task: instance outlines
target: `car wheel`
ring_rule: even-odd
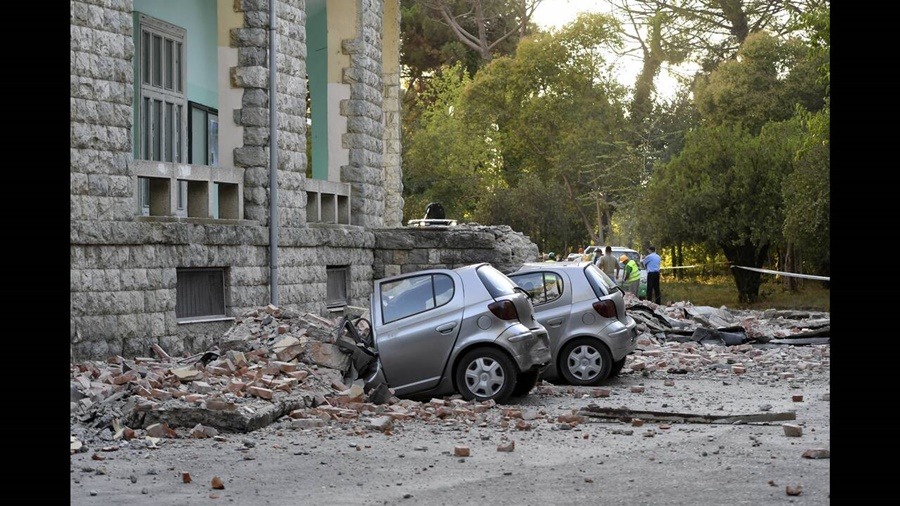
[[[518,375],[515,388],[513,389],[512,396],[518,397],[527,395],[537,384],[539,377],[539,370],[533,370],[531,371],[525,372]]]
[[[518,370],[510,359],[501,351],[490,348],[476,348],[466,353],[459,362],[456,371],[456,384],[461,395],[467,400],[473,400],[482,401],[491,399],[499,403],[505,401],[512,393],[516,386]]]
[[[619,375],[625,364],[627,356],[617,361],[613,362],[612,367],[610,371],[610,377],[614,377]]]
[[[563,377],[570,384],[579,386],[596,385],[609,377],[612,366],[612,360],[611,355],[606,346],[596,339],[581,337],[569,342],[561,349],[558,368]]]

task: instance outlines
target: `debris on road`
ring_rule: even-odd
[[[592,418],[611,419],[629,423],[637,427],[641,426],[646,421],[660,422],[662,421],[684,423],[735,424],[760,423],[796,419],[796,414],[792,412],[776,413],[764,413],[740,415],[717,415],[635,410],[631,410],[623,408],[604,408],[592,403],[577,412],[580,416]]]

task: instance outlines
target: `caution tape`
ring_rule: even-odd
[[[826,281],[830,281],[830,277],[823,276],[819,276],[779,271],[749,267],[732,265],[731,268],[736,268],[758,272],[772,274],[780,275],[788,277],[795,277],[807,279],[819,280]]]

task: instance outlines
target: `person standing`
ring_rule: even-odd
[[[622,286],[625,291],[637,296],[640,282],[640,270],[637,264],[634,260],[623,254],[620,259],[623,265],[624,272]]]
[[[647,299],[652,301],[657,304],[661,304],[660,281],[660,265],[661,261],[660,256],[655,252],[655,247],[651,245],[648,249],[649,254],[642,260],[647,270]]]
[[[605,246],[605,254],[599,258],[597,264],[603,272],[609,276],[614,282],[617,278],[619,273],[619,267],[617,259],[612,254],[611,246]]]

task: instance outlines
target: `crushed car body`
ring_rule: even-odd
[[[353,337],[359,350],[353,350],[360,377],[365,378],[366,392],[388,386],[396,396],[425,397],[459,393],[466,399],[504,401],[509,397],[527,394],[536,384],[540,373],[551,361],[550,341],[547,330],[536,320],[530,297],[506,276],[487,262],[453,269],[432,269],[385,278],[375,282],[369,310],[369,332]]]

